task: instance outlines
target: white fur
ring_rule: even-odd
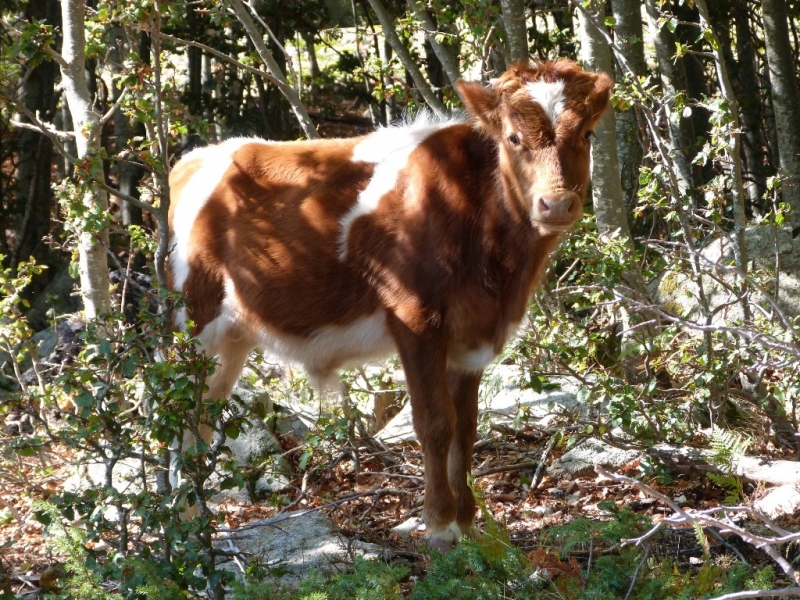
[[[448,357],[449,366],[465,371],[475,372],[484,370],[494,359],[496,354],[491,344],[485,343],[474,349],[466,351],[451,353]]]
[[[423,112],[411,123],[402,126],[379,129],[368,136],[354,148],[351,160],[355,162],[367,162],[376,164],[371,180],[367,186],[359,195],[356,203],[340,221],[339,259],[344,260],[347,254],[347,240],[350,228],[357,218],[372,212],[377,208],[382,197],[394,188],[399,174],[406,165],[410,154],[429,136],[439,130],[464,121],[463,116],[457,115],[445,120],[438,120],[429,113]]]
[[[200,212],[205,205],[232,163],[232,157],[236,150],[248,143],[270,143],[263,140],[251,138],[233,138],[218,145],[198,148],[185,155],[182,161],[204,158],[203,167],[192,176],[183,188],[179,197],[171,199],[176,205],[172,222],[172,242],[170,260],[173,277],[173,287],[181,291],[189,274],[189,266],[191,231]],[[177,325],[181,328],[185,327],[186,315],[185,310],[181,309],[176,316]]]
[[[353,364],[359,364],[371,359],[382,358],[394,352],[395,346],[387,328],[385,311],[380,310],[372,314],[358,319],[347,325],[326,325],[315,331],[307,338],[287,334],[270,327],[259,327],[252,331],[251,336],[242,342],[261,348],[269,355],[300,364],[311,375],[323,385],[336,368]],[[253,323],[242,313],[232,281],[227,279],[221,314],[206,325],[198,338],[204,348],[212,353],[225,337],[237,329],[236,323]]]
[[[439,547],[440,550],[445,550],[456,545],[462,536],[467,534],[469,532],[462,532],[457,522],[452,520],[445,528],[438,532],[429,530],[426,531],[426,537],[431,539],[432,545],[435,547]]]
[[[553,125],[555,124],[559,115],[563,110],[565,102],[565,93],[564,95],[565,81],[548,82],[537,81],[527,84],[527,88],[533,100],[540,104]]]

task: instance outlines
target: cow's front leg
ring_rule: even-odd
[[[457,522],[463,536],[471,533],[474,525],[476,505],[472,491],[468,485],[467,479],[470,472],[476,435],[478,410],[479,387],[483,371],[467,372],[450,369],[448,376],[449,389],[456,413],[456,427],[450,449],[448,465],[448,474],[450,485],[455,495],[457,510]]]
[[[413,425],[423,453],[425,476],[425,494],[423,515],[426,525],[426,536],[431,547],[441,551],[448,551],[456,544],[461,534],[457,521],[458,511],[454,494],[448,478],[448,458],[456,428],[456,412],[448,387],[446,361],[446,343],[441,331],[414,332],[401,323],[394,322],[393,329],[405,373],[412,406]]]

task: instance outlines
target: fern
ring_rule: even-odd
[[[702,548],[703,552],[703,557],[707,562],[710,558],[710,544],[701,524],[698,522],[693,522],[693,528],[698,542]]]
[[[747,437],[734,431],[716,428],[713,432],[710,442],[712,453],[710,462],[722,470],[722,474],[708,473],[707,476],[710,481],[726,490],[726,496],[724,502],[728,504],[736,504],[743,495],[743,487],[741,481],[736,475],[736,469],[739,461],[745,454],[751,442]]]
[[[724,500],[724,504],[729,505],[738,503],[743,494],[743,487],[740,479],[732,475],[713,473],[707,473],[708,479],[716,485],[726,490],[726,494]]]
[[[732,430],[724,430],[717,428],[713,431],[711,438],[710,445],[712,450],[711,463],[718,467],[726,473],[731,475],[735,475],[737,465],[742,456],[744,455],[751,442],[747,437]]]

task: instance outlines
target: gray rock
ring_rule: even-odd
[[[230,550],[233,546],[244,554],[248,560],[258,560],[262,565],[279,570],[283,573],[280,579],[281,585],[295,585],[306,577],[309,571],[315,569],[323,574],[331,574],[337,570],[337,565],[351,562],[354,555],[368,558],[379,558],[385,555],[384,549],[379,546],[359,541],[352,542],[339,533],[330,518],[320,512],[296,511],[274,519],[249,523],[245,531],[233,533],[227,540],[223,538],[217,543],[219,547]],[[220,568],[239,571],[239,566],[233,563],[224,563]]]
[[[240,490],[226,490],[215,496],[213,500],[218,501],[224,498],[232,498],[242,501],[256,501],[267,495],[284,491],[289,487],[289,481],[286,475],[290,468],[285,458],[281,456],[282,449],[279,441],[263,421],[259,419],[251,420],[251,425],[246,427],[236,439],[229,438],[226,443],[238,465],[242,467],[256,467],[258,474],[248,489]]]
[[[595,465],[600,465],[609,468],[618,469],[623,467],[644,455],[640,452],[632,450],[624,450],[611,446],[600,440],[588,438],[585,442],[573,448],[549,465],[547,469],[548,474],[557,479],[572,479],[593,474]]]
[[[421,518],[415,516],[404,521],[390,530],[394,534],[401,538],[405,538],[410,537],[413,532],[423,529],[424,524]]]
[[[800,242],[793,240],[790,231],[766,226],[751,226],[746,229],[745,234],[748,258],[757,265],[773,267],[776,253],[780,255],[781,267],[778,304],[789,317],[800,315]],[[694,277],[687,272],[667,271],[654,281],[650,288],[653,299],[686,319],[697,320],[701,317],[699,301],[699,288]],[[735,302],[735,296],[724,285],[708,276],[702,276],[703,289],[708,299],[711,310],[716,311],[713,317],[713,324],[731,323],[742,319],[743,313],[740,302]],[[726,266],[734,266],[733,248],[730,239],[722,238],[714,241],[701,251],[702,258],[701,267],[707,269],[715,264]],[[734,275],[720,270],[719,277],[730,285],[734,283]],[[755,295],[753,300],[767,307],[767,301]]]
[[[240,380],[232,392],[241,401],[243,410],[247,411],[250,422],[236,438],[228,438],[226,443],[239,467],[255,467],[260,472],[257,478],[247,490],[226,490],[215,496],[213,500],[218,501],[224,498],[232,498],[242,501],[256,501],[267,494],[283,492],[290,485],[286,475],[290,468],[287,460],[281,456],[283,450],[280,442],[268,425],[269,414],[266,419],[261,417],[272,408],[266,391],[260,390],[245,380]]]
[[[519,384],[520,368],[503,365],[495,365],[485,375],[481,390],[480,410],[484,417],[489,417],[493,422],[510,420],[522,407],[526,407],[529,419],[535,421],[541,426],[546,426],[548,421],[554,418],[554,405],[573,410],[578,405],[577,396],[578,385],[575,381],[565,378],[553,378],[552,382],[560,384],[560,389],[540,392],[521,388]],[[415,440],[411,416],[410,402],[375,436],[386,443]]]
[[[93,488],[106,488],[106,464],[96,461],[88,461],[71,465],[69,474],[63,485],[63,491],[79,494]],[[143,490],[142,471],[142,463],[138,460],[131,458],[126,460],[117,462],[112,472],[111,486],[121,494],[137,494]],[[109,505],[105,508],[104,517],[110,521],[117,521],[119,517],[118,509],[114,505]],[[155,482],[152,473],[148,473],[148,487],[154,490]]]
[[[754,508],[770,518],[775,519],[783,516],[796,514],[800,508],[800,491],[797,486],[793,484],[783,485],[772,490],[764,497],[759,500],[754,504]]]

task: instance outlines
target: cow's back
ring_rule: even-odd
[[[237,140],[193,152],[177,166],[172,175],[173,204],[170,215],[173,252],[171,262],[175,288],[184,292],[192,308],[192,317],[199,332],[218,315],[222,299],[234,296],[243,318],[297,336],[308,336],[325,324],[343,324],[372,309],[365,287],[338,255],[339,221],[355,202],[373,168],[370,164],[350,161],[352,140],[307,143],[277,143]]]

